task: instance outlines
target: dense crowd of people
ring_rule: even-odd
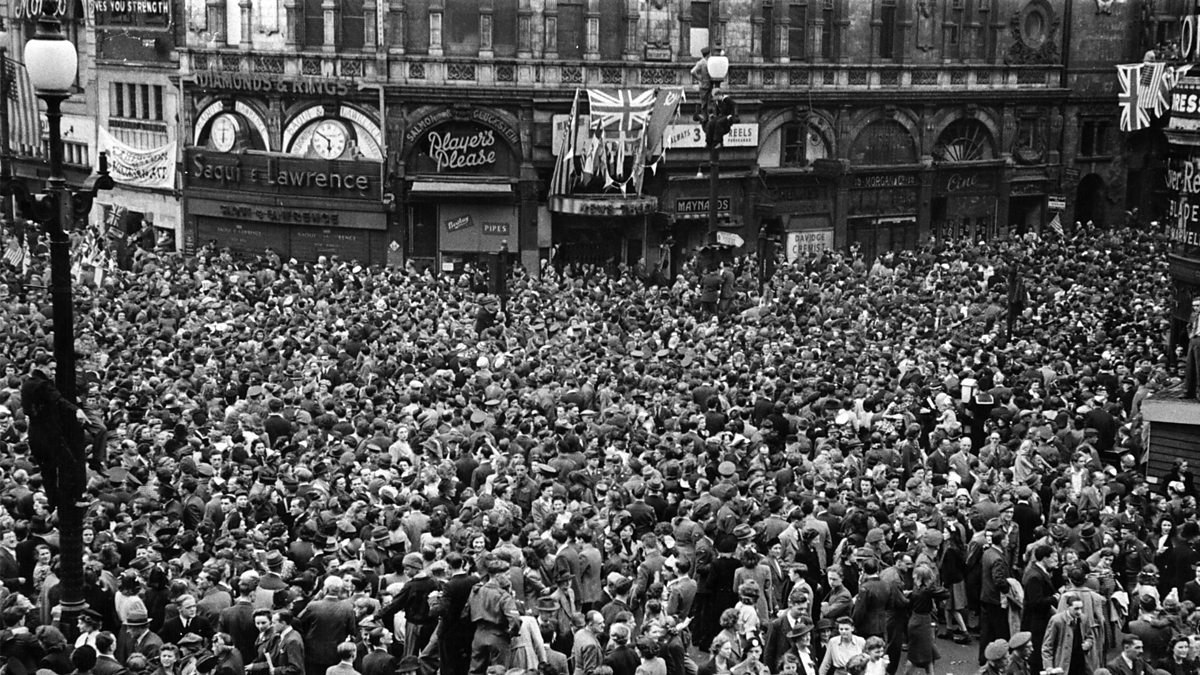
[[[307,264],[267,255],[244,261],[210,247],[191,257],[140,255],[134,270],[76,284],[81,420],[92,446],[86,492],[85,611],[75,626],[60,622],[59,531],[30,448],[21,386],[53,370],[48,295],[7,269],[0,303],[0,619],[5,672],[304,675],[420,673],[455,675],[841,675],[954,672],[937,661],[948,640],[977,646],[982,673],[1196,673],[1200,624],[1200,539],[1193,472],[1185,462],[1157,483],[1147,481],[1142,401],[1175,379],[1165,352],[1169,295],[1164,241],[1135,229],[1086,232],[1072,239],[1025,237],[986,242],[939,242],[872,260],[830,252],[781,265],[760,292],[752,261],[731,260],[714,301],[689,264],[672,283],[585,268],[514,270],[505,312],[470,274],[440,276],[329,259]]]

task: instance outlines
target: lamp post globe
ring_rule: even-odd
[[[728,73],[729,63],[729,58],[721,54],[717,54],[708,56],[707,63],[708,75],[716,86],[725,79]]]
[[[24,61],[32,85],[39,93],[55,93],[66,94],[76,80],[78,66],[78,55],[75,47],[62,33],[59,21],[46,11],[38,21],[38,29],[34,37],[27,42],[24,49]]]

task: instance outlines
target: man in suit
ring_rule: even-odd
[[[998,527],[993,529],[993,525],[999,525],[998,520],[988,522],[989,546],[983,551],[981,563],[980,620],[980,642],[978,658],[980,667],[987,663],[985,652],[987,645],[998,639],[1006,640],[1010,637],[1007,616],[1007,594],[1009,589],[1008,580],[1010,573],[1004,550],[1008,536]]]
[[[368,635],[369,653],[362,658],[362,675],[395,675],[397,671],[398,662],[394,655],[389,652],[392,642],[392,634],[388,629],[381,627],[375,627]],[[416,663],[418,659],[410,657],[410,663]],[[443,661],[443,672],[450,673],[451,671],[445,670]]]
[[[293,617],[290,610],[278,610],[272,614],[272,626],[277,639],[272,643],[268,662],[274,667],[269,671],[269,675],[306,675],[305,660],[305,642],[301,635],[293,626]],[[324,670],[320,670],[318,675],[324,675]]]
[[[124,663],[133,652],[140,652],[152,661],[157,659],[163,643],[161,638],[149,630],[149,618],[144,608],[133,606],[127,613],[125,623],[117,639],[115,655],[119,662]]]
[[[691,616],[697,590],[697,582],[690,577],[690,563],[686,560],[680,560],[672,556],[665,559],[662,570],[667,583],[665,588],[667,596],[665,610],[667,614],[681,621]]]
[[[603,564],[601,551],[594,545],[593,536],[590,530],[585,529],[576,534],[576,539],[580,543],[579,554],[579,575],[580,599],[584,612],[600,608],[603,596],[602,589],[601,573]]]
[[[95,675],[118,675],[126,672],[125,667],[115,658],[114,651],[117,641],[110,632],[102,632],[96,636],[95,647],[97,655],[95,666],[90,670]],[[10,655],[10,664],[12,658]]]
[[[252,586],[239,579],[238,596],[233,605],[220,613],[219,620],[219,627],[222,632],[229,634],[232,638],[236,647],[246,662],[252,661],[256,653],[255,644],[260,632],[255,625],[254,615],[255,611],[251,592]]]
[[[1057,606],[1057,590],[1052,578],[1053,571],[1058,567],[1059,559],[1058,554],[1051,546],[1042,544],[1036,547],[1033,551],[1031,564],[1026,568],[1022,581],[1025,597],[1021,620],[1021,629],[1030,633],[1033,644],[1040,646],[1044,638],[1047,625]],[[1035,649],[1030,657],[1029,666],[1032,673],[1040,673],[1042,669],[1040,650]]]
[[[197,603],[196,598],[189,594],[185,594],[176,599],[179,612],[178,616],[168,620],[164,624],[160,636],[164,643],[177,644],[180,638],[189,633],[193,633],[205,639],[211,638],[214,632],[212,625],[205,618],[198,616]]]
[[[890,590],[887,584],[881,580],[878,574],[878,561],[872,558],[861,561],[862,576],[851,614],[855,629],[854,634],[863,638],[875,636],[883,638],[886,636],[886,612],[890,595]]]
[[[440,619],[438,626],[438,647],[441,659],[441,671],[446,675],[466,675],[470,665],[470,645],[474,627],[462,616],[472,589],[479,581],[467,568],[467,561],[459,552],[451,552],[445,557],[451,573],[437,602]],[[388,644],[392,643],[389,635]]]
[[[1100,630],[1091,617],[1084,612],[1082,598],[1072,592],[1068,592],[1063,599],[1065,608],[1051,617],[1041,649],[1041,656],[1044,668],[1061,668],[1063,673],[1091,672],[1101,660],[1090,653],[1099,642]]]
[[[340,662],[336,647],[349,638],[358,635],[356,617],[352,604],[343,598],[345,587],[341,577],[331,576],[324,579],[323,596],[307,605],[299,616],[299,629],[302,633],[302,653],[305,660],[301,662],[302,673],[323,675],[326,669]],[[282,642],[285,634],[280,632]],[[301,639],[301,635],[297,633],[297,639]]]
[[[584,623],[583,627],[578,629],[574,634],[572,645],[572,661],[574,665],[573,675],[592,675],[596,668],[602,665],[604,653],[596,635],[602,634],[606,628],[603,616],[597,611],[589,611],[586,615],[586,619],[578,615],[573,616],[576,623]]]
[[[1123,636],[1121,653],[1107,663],[1107,668],[1112,675],[1153,675],[1154,670],[1143,660],[1143,641],[1137,637],[1132,635]]]
[[[772,672],[779,672],[784,654],[792,648],[792,640],[791,635],[798,629],[807,625],[808,619],[805,602],[807,596],[798,588],[794,588],[789,597],[788,608],[777,617],[767,622],[765,633],[766,641],[761,660]]]
[[[290,439],[294,432],[292,423],[283,416],[284,402],[277,398],[272,398],[268,403],[269,416],[263,421],[263,427],[267,434],[272,447],[277,447],[276,442],[280,439]]]

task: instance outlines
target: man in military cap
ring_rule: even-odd
[[[486,581],[473,587],[468,599],[466,612],[475,629],[472,642],[470,671],[471,675],[484,675],[490,665],[507,663],[511,635],[519,626],[519,614],[515,599],[509,590],[508,563],[494,556],[488,556],[483,563],[488,576]]]

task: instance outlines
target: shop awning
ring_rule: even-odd
[[[441,180],[413,180],[410,190],[411,193],[426,194],[467,193],[508,194],[512,192],[512,183],[504,182],[445,181]]]

